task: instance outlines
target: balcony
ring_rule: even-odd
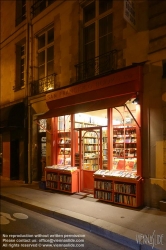
[[[36,81],[34,81],[30,83],[31,85],[31,96],[37,95],[43,93],[53,90],[56,88],[55,82],[55,78],[56,74],[54,74],[56,73],[52,74],[44,78],[42,78]]]
[[[88,80],[96,77],[101,76],[105,74],[110,73],[117,69],[117,50],[113,50],[111,51],[106,53],[91,59],[76,65],[75,64],[76,70],[76,82],[78,82]]]

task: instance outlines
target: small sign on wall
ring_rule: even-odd
[[[135,8],[135,4],[133,0],[124,0],[124,18],[135,30],[136,28],[136,15]]]

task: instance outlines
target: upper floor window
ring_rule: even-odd
[[[22,42],[16,45],[16,80],[14,89],[17,90],[18,90],[24,87],[25,85],[25,80],[26,64],[26,55],[25,48],[26,50],[25,44],[26,43]]]
[[[17,0],[16,3],[16,26],[22,22],[22,21],[26,19],[26,0]]]
[[[38,15],[40,13],[47,7],[54,2],[56,1],[54,0],[34,0],[33,3],[32,8],[31,6],[31,10],[33,17],[34,17]]]
[[[52,28],[50,29],[38,37],[38,78],[40,79],[45,77],[54,73],[54,29]]]
[[[100,1],[96,1],[92,2],[86,6],[83,10],[84,24],[84,60],[92,59],[96,56],[103,54],[110,51],[112,48],[112,42],[113,44],[112,37],[113,37],[112,32],[113,21],[112,14],[112,0],[98,0]]]

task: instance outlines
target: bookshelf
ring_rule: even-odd
[[[136,131],[136,127],[130,126],[125,126],[123,127],[114,127],[113,130],[113,154],[114,158],[135,158],[137,155],[137,140]]]
[[[93,130],[89,131],[82,131],[82,142],[83,160],[83,169],[86,170],[91,170],[95,171],[99,168],[100,148],[100,132],[98,131]]]
[[[123,170],[132,171],[137,169],[137,138],[136,127],[131,125],[132,126],[129,125],[125,126],[114,126],[113,129],[113,169],[116,170]]]
[[[58,162],[59,165],[71,165],[71,132],[58,132]]]
[[[108,165],[108,139],[107,132],[107,128],[104,128],[102,131],[102,169],[107,169]]]
[[[78,183],[79,179],[79,169],[78,171],[76,167],[63,166],[53,165],[55,166],[46,167],[45,170],[45,174],[46,188],[54,190],[63,191],[63,192],[72,193],[78,192],[78,187],[79,187]]]
[[[103,170],[99,170],[94,173],[94,197],[97,199],[122,205],[133,207],[139,207],[142,205],[141,192],[142,182],[142,178],[134,173],[132,173],[128,171],[123,171]]]

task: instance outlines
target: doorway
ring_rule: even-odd
[[[10,163],[11,161],[10,170],[10,179],[13,180],[19,180],[19,168],[20,170],[19,161],[19,139],[14,139],[16,140],[11,141],[11,159]]]
[[[81,162],[81,184],[82,188],[81,188],[83,192],[92,193],[93,193],[94,183],[93,175],[96,170],[100,169],[100,164],[102,160],[102,147],[101,134],[102,128],[94,127],[90,127],[81,131],[81,149],[80,149],[82,157]]]
[[[93,193],[94,187],[94,178],[93,176],[96,171],[100,169],[108,169],[108,153],[107,136],[108,138],[107,131],[108,126],[107,113],[107,109],[101,110],[75,114],[75,129],[78,135],[78,145],[76,148],[75,156],[75,161],[77,165],[80,169],[80,191],[86,193]]]
[[[38,180],[41,180],[44,175],[44,169],[46,165],[46,132],[41,132],[39,133],[38,134],[38,146],[39,144],[38,153]]]

